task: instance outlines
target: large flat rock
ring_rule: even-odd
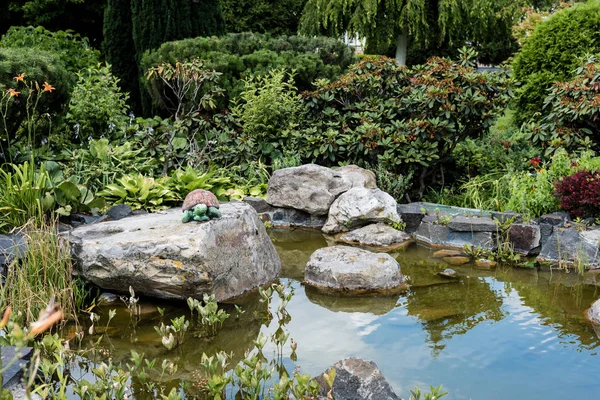
[[[215,295],[218,301],[226,301],[277,277],[281,269],[280,259],[256,212],[250,205],[240,202],[222,204],[222,218],[201,223],[193,222],[183,224],[181,209],[174,209],[163,212],[129,217],[125,219],[80,227],[71,232],[71,251],[77,263],[79,273],[85,279],[106,290],[124,292],[131,286],[137,294],[169,299],[199,298],[206,293]]]
[[[487,232],[453,231],[448,226],[424,221],[414,234],[415,239],[425,243],[429,245],[462,249],[466,246],[492,251],[496,249],[496,243],[492,232]]]
[[[391,250],[405,247],[412,242],[411,236],[388,225],[383,223],[379,223],[375,224],[371,224],[361,228],[340,235],[338,239],[339,241],[350,244],[354,244]]]
[[[578,232],[575,228],[555,228],[550,237],[546,240],[538,257],[538,260],[569,264],[582,263],[587,267],[591,267],[598,266],[600,262],[600,252],[598,243],[595,239],[596,235],[595,231]]]

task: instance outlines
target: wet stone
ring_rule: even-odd
[[[486,259],[479,259],[475,261],[475,266],[481,269],[490,269],[495,268],[497,264],[495,261]]]
[[[444,256],[443,261],[450,265],[452,265],[457,266],[466,264],[470,262],[470,260],[468,257],[460,256],[456,256],[454,257],[445,257]]]
[[[448,268],[441,272],[439,272],[436,274],[445,278],[456,279],[459,277],[456,271],[452,269]]]
[[[433,258],[440,258],[449,257],[462,256],[463,254],[462,252],[458,250],[443,249],[435,252],[432,255]]]
[[[491,251],[495,249],[496,245],[491,232],[458,232],[452,230],[447,226],[423,222],[415,233],[415,238],[430,245],[437,245],[450,248],[463,249],[465,245],[471,246]]]

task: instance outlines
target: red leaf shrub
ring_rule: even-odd
[[[600,172],[580,171],[555,182],[555,195],[559,197],[561,207],[573,217],[579,217],[583,218],[600,216]]]

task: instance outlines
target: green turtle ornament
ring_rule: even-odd
[[[209,191],[201,189],[196,189],[188,194],[185,199],[182,208],[183,213],[182,222],[186,223],[191,221],[204,222],[213,219],[220,218],[221,216],[219,201],[215,195]]]

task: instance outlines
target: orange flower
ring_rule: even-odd
[[[46,82],[43,85],[43,92],[52,92],[55,88]]]
[[[0,329],[4,328],[7,324],[8,323],[11,312],[11,308],[9,305],[5,311],[2,319],[0,322]]]
[[[6,92],[10,94],[11,97],[14,97],[19,95],[21,93],[12,88],[8,88]]]
[[[25,73],[22,73],[13,78],[18,82],[20,81],[23,82],[24,82]]]
[[[63,319],[63,315],[62,311],[58,310],[46,316],[31,324],[30,329],[29,336],[32,337],[45,331],[52,327],[55,324]]]

